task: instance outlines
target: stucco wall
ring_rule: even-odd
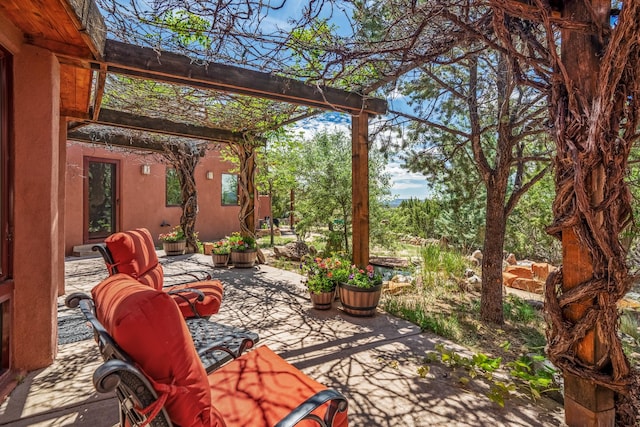
[[[121,230],[143,227],[148,228],[159,246],[158,235],[169,230],[172,227],[160,227],[164,221],[172,226],[179,224],[181,209],[177,207],[167,207],[165,201],[165,180],[166,166],[160,163],[155,155],[142,155],[119,151],[112,151],[95,145],[73,142],[67,142],[66,188],[66,216],[65,220],[66,254],[71,255],[73,246],[84,244],[83,239],[84,220],[83,157],[89,157],[119,160],[120,199],[119,210]],[[207,156],[201,160],[196,168],[196,184],[198,191],[198,202],[199,210],[196,225],[200,240],[207,241],[218,239],[239,230],[238,206],[221,206],[221,175],[228,172],[232,166],[221,159],[218,151],[207,151]],[[141,174],[141,167],[144,163],[150,165],[151,174],[146,175]],[[256,209],[256,215],[264,216],[268,215],[263,209]],[[213,172],[213,180],[205,179],[208,171]]]
[[[13,179],[14,189],[14,280],[12,350],[14,368],[30,370],[49,365],[55,357],[57,346],[57,292],[62,278],[60,265],[63,261],[62,245],[59,236],[60,217],[58,210],[61,196],[59,190],[60,145],[59,140],[59,90],[59,66],[57,60],[50,52],[24,44],[13,56],[14,72],[14,154],[15,170]]]

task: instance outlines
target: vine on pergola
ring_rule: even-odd
[[[626,250],[618,237],[631,220],[631,197],[626,181],[629,151],[639,139],[640,109],[640,7],[639,2],[625,2],[613,31],[608,24],[599,25],[595,10],[591,12],[594,24],[588,25],[552,17],[549,5],[537,0],[536,14],[522,10],[515,2],[492,0],[496,13],[494,25],[515,61],[525,63],[521,50],[509,42],[512,30],[523,32],[532,19],[544,29],[552,71],[549,104],[553,135],[557,144],[556,171],[556,198],[553,205],[554,222],[548,231],[559,238],[567,229],[575,233],[581,246],[588,250],[593,268],[593,278],[563,292],[563,269],[549,276],[546,284],[545,307],[548,324],[548,355],[555,365],[567,372],[631,397],[638,404],[638,385],[630,387],[635,380],[616,332],[618,319],[617,303],[628,291],[631,284],[626,263]],[[560,45],[559,29],[564,27],[592,35],[602,46],[598,76],[591,76],[597,83],[595,93],[589,95],[581,91],[573,80],[555,46]],[[604,356],[592,363],[581,360],[577,354],[578,344],[593,330],[597,331]],[[630,413],[629,399],[618,401],[618,425],[635,425],[637,414]],[[593,302],[578,321],[569,321],[564,312],[568,305]],[[586,0],[583,7],[588,8],[591,3]]]
[[[255,139],[247,135],[244,142],[230,144],[229,147],[233,155],[237,157],[239,165],[238,184],[238,188],[240,208],[238,215],[241,235],[249,237],[255,237],[255,198],[256,152],[257,144]]]
[[[180,219],[180,225],[185,235],[187,252],[191,253],[198,252],[197,241],[195,231],[195,226],[198,210],[197,190],[194,175],[195,169],[199,161],[205,154],[205,143],[190,143],[170,144],[164,145],[164,151],[163,155],[169,164],[174,167],[179,179],[181,194],[181,203],[182,211]]]

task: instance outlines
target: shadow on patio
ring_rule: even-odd
[[[374,318],[357,318],[346,315],[337,307],[325,312],[312,309],[299,275],[267,266],[249,269],[214,269],[213,276],[225,282],[225,296],[221,310],[214,318],[218,322],[251,330],[260,335],[260,345],[267,345],[288,361],[315,379],[342,392],[349,400],[349,418],[351,426],[556,426],[562,423],[562,407],[554,402],[544,401],[545,406],[534,406],[529,402],[517,399],[507,401],[504,410],[491,402],[480,389],[464,389],[449,377],[447,369],[435,364],[425,379],[415,373],[423,354],[443,339],[422,332],[415,325],[380,312]],[[80,313],[66,308],[63,296],[59,300],[60,347],[56,362],[48,368],[29,373],[0,408],[0,426],[90,425],[98,427],[115,425],[118,419],[117,404],[114,397],[96,393],[91,382],[92,372],[100,361],[100,356]],[[66,261],[66,292],[88,291],[107,275],[101,258]],[[213,270],[210,259],[202,254],[161,259],[168,272],[198,269]]]

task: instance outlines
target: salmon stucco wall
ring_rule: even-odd
[[[84,241],[85,216],[84,211],[84,157],[118,160],[118,175],[120,194],[118,209],[118,231],[141,227],[148,228],[159,247],[158,235],[168,231],[174,226],[179,224],[181,208],[176,206],[166,206],[165,183],[167,166],[161,163],[157,154],[136,154],[128,151],[107,149],[97,145],[75,142],[67,142],[65,228],[66,244],[65,253],[70,256],[74,246],[90,243]],[[239,230],[239,206],[223,206],[221,202],[222,192],[222,175],[234,167],[221,159],[219,150],[208,150],[206,156],[199,161],[195,172],[199,211],[196,223],[196,230],[201,241],[211,241],[221,238]],[[141,171],[142,165],[150,165],[150,174],[144,175]],[[267,215],[256,207],[256,218]],[[213,172],[213,179],[207,179],[207,172]]]
[[[24,44],[13,57],[14,71],[14,183],[14,247],[13,272],[14,282],[12,346],[13,368],[31,370],[49,365],[54,359],[57,349],[57,292],[62,280],[60,265],[64,260],[59,231],[60,221],[58,206],[62,202],[59,184],[60,151],[59,135],[59,110],[60,100],[59,65],[55,56],[48,51]]]

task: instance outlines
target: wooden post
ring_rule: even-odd
[[[356,116],[352,116],[352,232],[353,261],[355,265],[362,267],[366,266],[369,262],[369,186],[368,163],[368,113],[362,112]]]
[[[565,420],[568,426],[593,427],[614,426],[615,419],[614,398],[612,391],[569,374],[565,373]],[[579,92],[585,96],[585,100],[589,106],[595,95],[600,66],[600,56],[601,48],[596,35],[564,29],[561,35],[561,58],[568,74]],[[593,277],[593,266],[591,257],[587,248],[581,245],[572,229],[568,228],[562,231],[563,265],[563,291],[566,291]],[[579,358],[588,363],[593,364],[602,357],[604,352],[596,329],[588,333],[578,345],[576,350]],[[592,16],[582,0],[565,0],[562,12],[562,17],[586,24],[592,20]],[[592,206],[600,203],[603,199],[604,169],[598,169],[593,172],[591,179]],[[609,13],[611,5],[609,0],[591,0],[594,15],[604,27],[608,26]],[[569,305],[564,313],[567,319],[574,321],[583,317],[588,309],[594,302],[580,303]]]

